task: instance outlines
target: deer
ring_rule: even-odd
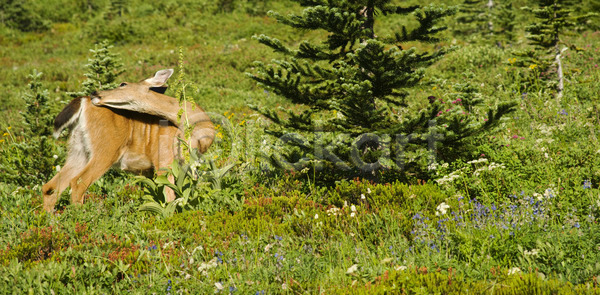
[[[192,128],[188,144],[191,149],[204,154],[211,145],[216,132],[210,118],[202,108],[190,102],[181,105],[177,99],[164,94],[166,82],[173,73],[172,68],[156,72],[154,76],[136,83],[123,82],[115,89],[94,92],[90,95],[73,99],[56,117],[54,123],[54,137],[58,138],[64,129],[69,129],[68,152],[65,164],[52,179],[42,186],[44,211],[53,212],[59,196],[66,188],[71,187],[71,203],[82,205],[87,188],[112,167],[148,176],[156,172],[160,174],[176,159],[181,159],[181,141],[185,133],[185,126]],[[175,199],[175,193],[169,188],[166,192],[167,203]],[[173,176],[168,178],[173,183]]]

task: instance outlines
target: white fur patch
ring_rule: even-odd
[[[72,116],[65,124],[61,125],[58,129],[54,131],[53,136],[54,138],[58,138],[63,130],[68,127],[72,127],[73,124],[80,118],[82,113],[83,107],[85,104],[85,97],[81,97],[80,107],[77,113]]]

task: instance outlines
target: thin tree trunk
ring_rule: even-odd
[[[492,14],[492,10],[494,6],[493,0],[489,0],[486,6],[489,10],[488,27],[491,36],[493,33],[493,27]]]
[[[561,99],[563,95],[564,85],[564,78],[561,59],[561,55],[563,51],[567,50],[567,48],[566,47],[561,50],[558,49],[558,43],[556,46],[556,52],[555,61],[557,65],[558,85],[557,89],[558,87],[557,99]]]

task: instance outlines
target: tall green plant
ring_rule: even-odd
[[[146,211],[165,218],[183,210],[201,209],[207,211],[215,211],[221,209],[218,205],[224,202],[237,207],[241,206],[239,202],[228,200],[228,196],[221,193],[225,191],[222,182],[226,175],[235,164],[229,164],[219,169],[213,161],[209,161],[210,169],[207,173],[199,169],[203,162],[198,153],[190,148],[187,143],[191,136],[194,127],[187,118],[187,102],[195,100],[189,93],[188,89],[195,87],[193,83],[187,80],[185,72],[183,50],[179,48],[178,76],[175,85],[175,97],[179,100],[180,108],[178,115],[179,124],[184,131],[184,138],[180,140],[183,155],[181,160],[176,159],[164,173],[151,179],[140,175],[137,180],[144,185],[145,193],[143,198],[146,202],[140,207],[140,211]],[[166,193],[168,189],[173,190],[176,198],[171,202],[167,202]],[[211,182],[213,187],[206,187],[205,182]],[[174,183],[169,182],[169,177],[173,179]]]

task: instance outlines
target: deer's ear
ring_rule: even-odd
[[[157,71],[154,77],[146,79],[145,82],[147,82],[150,86],[151,87],[162,87],[173,73],[175,71],[172,69],[167,69],[163,70]]]

